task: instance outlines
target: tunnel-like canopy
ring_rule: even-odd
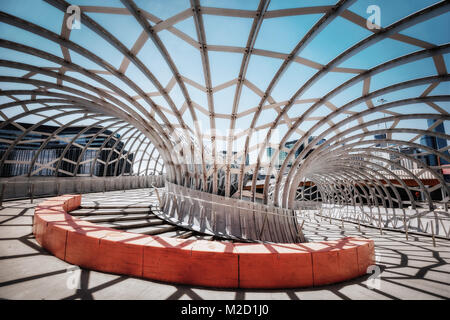
[[[111,0],[44,0],[2,0],[0,17],[0,93],[1,175],[108,176],[165,174],[172,183],[226,197],[243,198],[285,208],[294,208],[299,201],[320,200],[325,203],[377,206],[387,208],[401,208],[422,203],[433,210],[437,202],[449,200],[449,133],[450,1],[327,0],[313,1],[269,0]],[[38,143],[30,158],[20,159],[20,150]],[[50,145],[61,142],[63,151],[50,155]],[[75,149],[79,150],[74,157],[67,156]]]

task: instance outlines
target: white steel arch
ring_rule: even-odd
[[[0,102],[1,129],[14,127],[21,131],[15,139],[1,141],[5,145],[0,162],[0,176],[11,163],[27,166],[27,177],[51,170],[57,176],[80,176],[82,167],[91,163],[88,175],[112,176],[165,174],[173,193],[182,187],[238,201],[245,200],[281,210],[298,210],[314,202],[326,204],[323,214],[340,215],[338,208],[353,207],[354,216],[365,215],[367,223],[375,223],[376,217],[368,218],[375,207],[385,213],[385,227],[392,227],[389,215],[397,216],[396,210],[414,210],[413,215],[422,216],[431,213],[448,219],[450,161],[448,132],[450,103],[448,65],[450,57],[449,30],[442,30],[439,38],[432,34],[408,32],[432,25],[437,28],[442,17],[449,19],[450,1],[431,1],[421,6],[405,2],[401,10],[394,3],[380,11],[397,10],[395,22],[368,29],[367,18],[360,11],[361,0],[322,1],[324,4],[287,8],[280,6],[280,0],[262,0],[230,7],[216,7],[213,2],[197,0],[166,2],[167,10],[156,10],[139,0],[122,0],[113,7],[80,1],[46,0],[39,4],[39,10],[58,9],[61,15],[55,18],[55,26],[51,31],[47,23],[27,13],[13,14],[9,3],[0,14],[0,23],[5,29],[14,27],[18,35],[12,42],[9,31],[0,31],[0,48],[6,55],[0,59]],[[280,37],[295,31],[275,22],[315,17],[312,24],[289,48],[280,46],[278,52],[264,45],[269,27]],[[333,52],[332,59],[308,54],[310,47],[332,52],[323,38],[331,29],[340,26],[354,30],[354,34],[343,34],[329,42],[349,43],[348,48]],[[232,39],[232,23],[247,23],[248,31],[242,31],[242,45],[230,45],[226,36],[218,40],[214,35],[219,27],[210,21],[228,21]],[[13,151],[36,133],[46,136],[32,158],[27,163],[9,158]],[[41,163],[38,159],[48,144],[59,140],[66,143],[61,155],[50,163]],[[215,54],[236,58],[237,71],[230,80],[216,74],[231,66],[231,58],[218,63]],[[81,29],[72,31],[67,23],[72,14],[66,11],[72,5],[79,5]],[[268,84],[261,87],[254,61],[265,61],[272,71],[269,76],[260,74]],[[110,24],[120,17],[130,22],[121,26],[130,32],[125,34]],[[59,135],[74,126],[84,127],[69,139]],[[380,47],[391,54],[377,60],[370,51]],[[43,40],[37,47],[30,46],[24,34]],[[51,124],[60,126],[52,132],[39,132],[39,127]],[[74,161],[65,156],[74,148],[81,150]],[[196,54],[180,56],[182,50],[192,50]],[[101,136],[104,142],[98,147],[91,146]],[[291,91],[284,90],[287,81],[293,82]],[[445,224],[443,234],[449,237],[450,227]],[[373,64],[360,63],[371,59],[378,61]],[[104,166],[100,173],[95,170],[95,165]],[[422,232],[420,221],[413,225]],[[87,138],[84,145],[77,143],[82,138]],[[390,79],[395,72],[402,75]],[[291,22],[290,26],[305,27]],[[15,6],[24,6],[18,0]]]

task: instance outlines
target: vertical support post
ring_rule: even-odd
[[[420,216],[418,210],[416,208],[417,219],[417,223],[419,233],[421,230],[422,232],[422,225]]]
[[[349,210],[348,199],[346,202],[346,214],[345,218],[347,219],[349,216]]]
[[[33,203],[34,191],[34,185],[32,182],[30,185],[30,203]]]
[[[217,213],[216,211],[211,209],[211,216],[213,219],[213,226],[212,224],[213,231],[216,235],[217,233]]]
[[[383,235],[382,224],[381,213],[379,209],[379,223],[380,235]]]
[[[259,239],[261,239],[262,234],[264,230],[266,224],[268,212],[267,209],[265,209],[266,213],[263,220],[263,224],[259,233]]]
[[[0,208],[3,208],[4,190],[5,192],[6,183],[7,182],[3,183],[2,183],[1,187],[0,196]]]
[[[305,241],[302,230],[304,225],[305,220],[303,220],[301,225],[299,229],[297,237],[299,238],[301,242],[305,242]]]
[[[159,194],[159,193],[156,187],[154,187],[155,192],[158,200],[158,202],[160,209],[162,209],[161,206],[161,200]]]
[[[436,247],[435,237],[434,226],[433,221],[430,222],[431,226],[432,237],[433,247]]]
[[[403,219],[405,231],[406,240],[408,241],[408,227],[406,221],[406,213],[404,209],[403,210]]]

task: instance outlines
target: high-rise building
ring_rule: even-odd
[[[234,165],[238,165],[242,164],[242,156],[241,156],[234,160],[235,161],[231,164]],[[224,161],[225,160],[227,156],[227,152],[226,150],[222,150],[221,153],[223,157]],[[247,154],[245,162],[245,165],[249,165],[249,155]],[[238,152],[234,151],[233,150],[232,155],[236,155],[237,153]]]
[[[436,141],[435,137],[426,135],[427,136],[422,136],[420,140],[420,144],[429,147],[433,149],[436,149]],[[429,166],[437,166],[438,164],[436,155],[432,154],[427,154],[429,155],[424,155],[422,158],[425,163]]]
[[[446,139],[434,136],[435,144],[435,149],[441,149],[447,147],[447,141]],[[442,122],[434,128],[433,131],[439,133],[445,134],[445,130],[444,123]],[[449,162],[442,158],[437,159],[436,155],[435,157],[438,163],[437,165],[441,165],[450,164]],[[436,119],[428,119],[427,121],[428,127],[430,127],[436,123]],[[450,151],[446,150],[446,151],[442,152],[448,156]]]
[[[129,161],[133,160],[134,155],[127,152],[124,148],[124,143],[120,141],[116,144],[116,139],[109,138],[113,132],[100,127],[91,128],[87,130],[75,140],[73,144],[66,151],[67,141],[71,140],[81,131],[86,127],[69,127],[64,129],[57,134],[58,139],[52,139],[38,152],[45,140],[60,127],[55,126],[41,125],[28,133],[22,140],[23,142],[17,145],[8,153],[6,161],[1,171],[1,177],[21,176],[28,173],[30,163],[35,156],[38,163],[53,163],[64,154],[65,161],[61,161],[58,172],[58,176],[66,176],[68,172],[82,175],[91,174],[98,176],[104,175],[109,176],[113,175],[116,170],[115,165],[109,165],[106,169],[103,163],[109,158],[110,163],[114,163],[120,154],[126,154]],[[13,141],[18,137],[24,133],[12,124],[6,124],[0,130],[0,159],[4,156],[10,146],[6,141]],[[35,175],[44,176],[51,176],[55,175],[55,170],[47,167],[37,171]],[[124,159],[120,159],[117,168],[117,174],[122,173],[123,163]],[[131,164],[127,161],[124,168],[124,173],[131,173]],[[89,148],[82,154],[82,149],[73,145],[86,146],[90,140]],[[98,157],[98,161],[95,162],[95,168],[90,168],[93,162],[89,160]],[[82,155],[82,157],[76,172],[72,172],[76,167],[77,162]],[[26,129],[32,125],[25,123],[19,125]],[[111,148],[115,148],[115,152],[111,152]],[[115,138],[121,137],[116,134]],[[33,171],[38,168],[32,168]]]
[[[430,135],[426,135],[421,137],[420,142],[423,145],[433,149],[438,150],[447,147],[447,140],[442,138]],[[428,166],[433,166],[446,165],[450,163],[442,158],[438,158],[435,154],[427,154],[423,158]],[[445,134],[445,126],[441,123],[433,128],[431,131]],[[432,127],[436,123],[436,119],[428,119],[427,122],[428,127]],[[449,155],[448,149],[442,153]]]
[[[414,161],[411,159],[394,154],[390,154],[390,160],[399,164],[399,166],[403,167],[409,170],[416,169],[418,169],[418,163]],[[402,146],[395,150],[396,151],[414,158],[418,158],[420,157],[416,155],[421,152],[416,148],[414,147],[406,147]],[[396,169],[397,167],[393,165],[390,169]]]
[[[280,151],[278,157],[278,161],[277,166],[280,167],[281,165],[285,160],[287,158],[288,152],[281,150]],[[266,148],[266,152],[268,159],[271,159],[275,153],[275,149],[271,147]],[[296,143],[297,143],[298,139],[286,142],[284,146],[288,149],[292,149]],[[294,158],[297,158],[304,149],[305,147],[304,143],[299,146],[299,147],[295,152]],[[316,146],[323,144],[326,140],[327,139],[321,139],[317,144],[316,142]],[[311,135],[308,139],[308,144],[316,138],[312,136]],[[288,164],[288,167],[292,166],[293,162],[291,159]],[[308,152],[305,156],[305,158],[312,152],[314,148]]]
[[[378,135],[374,135],[374,139],[377,140],[385,140],[387,136],[386,134],[376,134]],[[377,144],[376,143],[376,147],[386,147],[387,145],[387,143],[383,141],[384,142],[381,142]]]

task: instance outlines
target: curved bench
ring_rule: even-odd
[[[81,195],[64,195],[47,200],[38,205],[35,210],[33,232],[39,244],[54,255],[67,262],[84,268],[113,273],[129,275],[167,282],[203,286],[229,288],[292,288],[324,285],[347,280],[366,274],[367,268],[374,263],[374,245],[373,240],[349,237],[334,241],[326,241],[313,243],[283,244],[233,243],[215,241],[179,239],[137,234],[100,226],[74,217],[67,213],[81,206]]]

